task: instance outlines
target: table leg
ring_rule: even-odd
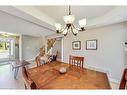
[[[12,70],[13,72],[14,68],[12,65]]]
[[[18,74],[19,68],[19,67],[15,68],[14,75],[15,80]]]

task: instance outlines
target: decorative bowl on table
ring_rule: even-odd
[[[61,74],[63,74],[67,72],[66,68],[64,67],[60,67],[59,72]]]

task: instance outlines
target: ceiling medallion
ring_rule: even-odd
[[[69,6],[69,11],[68,15],[64,16],[63,19],[65,23],[65,27],[61,27],[63,26],[59,23],[57,23],[55,24],[56,30],[56,32],[64,35],[65,36],[69,33],[67,32],[72,32],[74,36],[75,34],[75,36],[79,33],[77,32],[84,31],[85,31],[86,22],[86,18],[79,20],[79,24],[80,28],[75,27],[73,23],[75,19],[75,16],[71,14],[71,6]]]

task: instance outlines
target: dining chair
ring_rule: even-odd
[[[125,69],[124,70],[121,80],[120,84],[119,89],[127,89],[127,68]]]
[[[70,65],[78,67],[83,68],[84,58],[85,57],[72,56],[70,56],[69,61],[69,63]]]
[[[23,76],[25,89],[37,89],[37,87],[35,83],[28,77],[27,71],[25,66],[23,66],[22,69],[22,74]]]
[[[40,60],[40,57],[38,55],[35,59],[35,60],[37,67],[41,65],[40,62],[39,58]]]

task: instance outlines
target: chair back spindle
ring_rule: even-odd
[[[70,55],[69,62],[70,65],[78,67],[83,68],[84,58],[84,57],[71,56]]]

